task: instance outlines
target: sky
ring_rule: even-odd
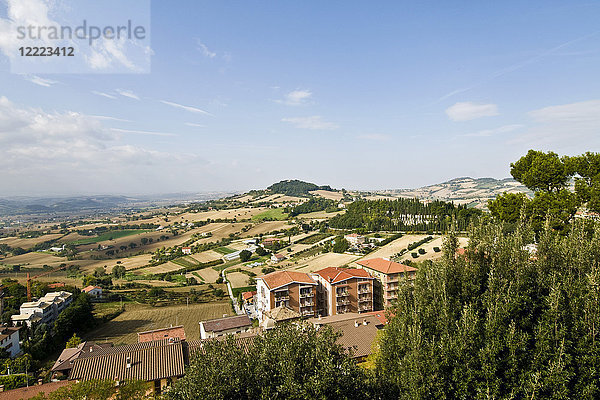
[[[0,196],[123,194],[127,195],[184,192],[235,191],[263,188],[282,179],[299,179],[339,188],[369,190],[419,187],[463,176],[504,178],[510,176],[510,164],[532,149],[571,155],[600,150],[600,1],[505,1],[499,2],[447,1],[151,1],[147,9],[131,6],[110,8],[121,19],[149,19],[147,41],[128,47],[107,40],[74,58],[82,72],[46,70],[15,71],[19,62],[13,28],[20,22],[59,20],[67,8],[62,0],[0,0]],[[98,12],[83,5],[74,14],[92,19]]]

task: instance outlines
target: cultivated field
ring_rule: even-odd
[[[225,314],[234,315],[228,302],[213,302],[203,304],[194,304],[177,306],[159,307],[137,304],[126,304],[126,311],[114,319],[85,335],[85,339],[100,342],[111,342],[115,344],[131,344],[137,342],[137,333],[144,331],[178,325],[183,325],[186,333],[186,338],[193,340],[199,339],[199,322],[204,320],[220,318]]]
[[[212,268],[205,268],[200,270],[194,271],[195,272],[202,277],[207,284],[210,283],[215,283],[219,276],[219,272],[218,272]]]
[[[5,244],[14,248],[21,247],[19,248],[28,249],[38,244],[46,241],[53,240],[60,238],[64,235],[61,234],[48,234],[33,238],[4,238],[0,239],[0,244]]]
[[[346,264],[348,264],[359,258],[353,255],[333,253],[324,253],[326,254],[321,254],[306,260],[299,261],[297,266],[293,268],[302,272],[312,272],[328,267],[340,267]]]
[[[335,201],[339,201],[343,198],[343,194],[339,192],[330,191],[324,190],[317,190],[309,192],[314,195],[317,195],[326,199],[330,199]]]
[[[423,239],[430,235],[406,235],[392,242],[361,258],[362,259],[369,259],[382,257],[383,258],[389,258],[404,249],[406,249],[409,244]],[[437,237],[433,235],[434,239]],[[417,251],[416,249],[412,251]],[[410,253],[408,255],[410,258]]]
[[[206,251],[199,253],[190,255],[190,258],[191,257],[200,262],[208,262],[216,260],[221,258],[223,256],[222,255],[212,250],[208,250],[210,251]]]
[[[240,272],[233,272],[231,273],[227,273],[227,276],[226,274],[228,280],[231,284],[233,288],[238,287],[243,287],[248,286],[248,282],[249,276]]]

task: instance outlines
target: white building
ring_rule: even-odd
[[[13,358],[20,354],[21,352],[19,340],[19,332],[20,328],[12,327],[0,327],[0,348],[6,350],[10,357]]]
[[[81,290],[89,295],[89,296],[94,297],[102,297],[103,293],[103,289],[101,287],[97,286],[92,286],[90,285]]]
[[[354,233],[353,234],[349,234],[344,236],[345,240],[352,246],[357,246],[362,244],[365,243],[365,237],[361,235]]]
[[[206,321],[200,321],[200,333],[201,339],[207,339],[214,338],[231,334],[238,334],[250,331],[252,327],[252,322],[247,315],[228,317]]]
[[[25,324],[30,327],[35,323],[39,323],[52,324],[63,310],[72,302],[73,298],[72,293],[62,291],[48,293],[37,301],[23,303],[20,308],[20,314],[11,316],[12,321],[14,326],[19,326]]]

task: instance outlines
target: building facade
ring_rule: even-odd
[[[364,269],[329,267],[313,273],[313,276],[318,283],[318,294],[317,298],[319,315],[324,316],[330,316],[349,313],[360,313],[373,311],[374,307],[373,288],[374,277]]]
[[[395,262],[385,258],[377,258],[373,259],[356,261],[357,266],[367,271],[376,279],[374,287],[374,307],[378,310],[384,308],[390,307],[398,297],[397,293],[401,279],[414,280],[417,269],[416,268]]]
[[[304,317],[311,317],[316,315],[317,307],[317,282],[308,274],[295,271],[276,271],[256,279],[257,285],[257,293],[255,299],[256,310],[259,318],[262,321],[270,310],[279,307],[287,307],[297,312]]]
[[[71,304],[73,297],[70,292],[61,291],[48,293],[37,301],[23,303],[20,308],[20,314],[11,316],[12,321],[14,326],[26,325],[30,327],[34,324],[41,323],[52,325],[62,311]]]

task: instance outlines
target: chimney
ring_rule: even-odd
[[[0,385],[0,392],[4,392],[4,385]]]
[[[40,387],[43,383],[43,379],[38,379],[38,385],[40,385]]]
[[[365,327],[367,324],[367,320],[365,319],[363,319],[363,323],[362,323]]]
[[[360,325],[359,321],[355,321],[354,325],[356,326],[354,327],[358,327]]]
[[[131,358],[129,357],[127,357],[126,362],[127,362],[126,367],[128,369],[132,367]]]

